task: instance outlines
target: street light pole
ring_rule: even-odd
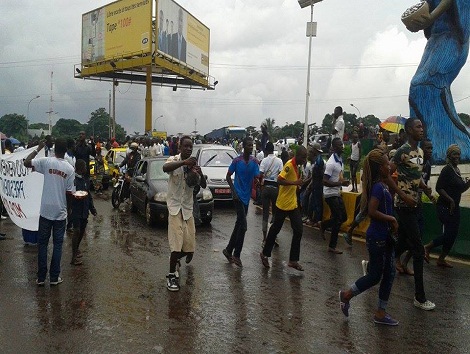
[[[311,13],[310,21],[307,25],[307,32],[306,34],[309,39],[308,67],[307,76],[306,98],[305,109],[304,135],[303,145],[307,148],[308,142],[308,120],[309,100],[310,94],[309,90],[310,86],[311,57],[312,37],[316,36],[317,25],[316,22],[313,22],[313,7],[315,3],[322,1],[323,0],[297,0],[301,8],[304,8],[310,5]]]
[[[357,118],[361,118],[362,117],[361,114],[360,110],[353,104],[351,102],[350,106],[354,107],[358,112],[359,113],[359,117]]]
[[[157,130],[155,129],[156,125],[156,122],[158,119],[163,117],[163,115],[159,115],[161,116],[156,117],[153,122],[153,128],[152,126],[153,130]]]
[[[26,133],[28,140],[29,138],[29,111],[31,102],[35,99],[40,98],[40,96],[38,95],[34,97],[28,102],[27,110],[26,123]]]

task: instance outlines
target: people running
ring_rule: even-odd
[[[461,150],[457,144],[453,144],[448,147],[446,157],[447,164],[442,170],[438,178],[436,186],[436,190],[439,195],[436,206],[438,217],[443,226],[443,231],[441,235],[433,240],[425,246],[425,257],[429,258],[429,252],[434,248],[442,246],[442,251],[437,261],[437,265],[443,267],[452,268],[453,266],[445,260],[453,246],[458,235],[460,223],[460,203],[462,193],[470,188],[470,179],[464,180],[458,166],[460,162]]]
[[[192,139],[188,136],[182,136],[178,145],[180,153],[174,156],[169,157],[163,166],[163,171],[169,174],[167,200],[167,205],[169,213],[168,220],[168,238],[170,249],[170,269],[167,278],[167,289],[170,291],[180,291],[179,276],[179,267],[181,258],[186,257],[185,262],[189,264],[192,259],[195,249],[195,224],[193,214],[193,190],[196,185],[200,185],[202,188],[206,188],[206,180],[202,173],[201,169],[197,164],[196,157],[191,157],[193,146]]]
[[[300,252],[300,245],[303,229],[302,217],[300,207],[298,203],[297,192],[300,187],[304,182],[300,173],[300,168],[306,163],[307,155],[307,149],[303,146],[298,146],[294,157],[285,164],[277,179],[279,186],[279,190],[274,217],[274,222],[270,228],[267,237],[264,247],[260,255],[262,263],[266,268],[270,267],[268,259],[270,257],[276,238],[282,227],[285,219],[288,215],[293,231],[288,266],[300,271],[305,269],[299,264]]]
[[[323,179],[324,188],[323,189],[323,193],[325,200],[329,207],[331,212],[331,218],[320,223],[320,232],[323,238],[325,239],[324,233],[327,228],[331,227],[331,233],[328,251],[335,254],[342,254],[343,252],[336,249],[339,230],[343,222],[347,221],[347,214],[341,194],[341,187],[345,187],[349,186],[349,180],[343,178],[344,164],[341,156],[344,149],[343,141],[339,137],[335,137],[332,142],[333,153],[327,161]]]
[[[388,177],[390,173],[390,164],[386,153],[381,149],[374,149],[369,153],[364,161],[361,204],[368,204],[360,209],[367,210],[371,221],[366,233],[366,243],[369,254],[368,272],[360,278],[347,290],[339,292],[340,308],[345,316],[349,317],[350,300],[380,282],[378,307],[374,315],[373,321],[377,324],[393,326],[398,325],[397,321],[387,314],[386,309],[395,275],[394,260],[394,246],[390,238],[390,232],[394,233],[398,232],[398,223],[393,215],[392,198],[387,185]]]
[[[230,263],[233,263],[239,267],[243,267],[240,257],[243,246],[247,225],[246,215],[247,215],[253,181],[254,179],[258,180],[259,174],[259,166],[257,160],[252,156],[253,148],[253,140],[250,136],[243,139],[243,154],[233,159],[227,173],[226,178],[231,190],[237,214],[237,218],[235,224],[231,237],[227,246],[223,251],[224,255]],[[232,174],[235,174],[235,184],[232,180]]]
[[[398,184],[397,195],[395,199],[396,212],[398,217],[399,229],[399,233],[398,244],[396,248],[396,268],[402,267],[400,257],[405,250],[409,249],[412,255],[413,259],[415,290],[414,306],[424,310],[433,310],[436,305],[427,299],[424,291],[423,270],[423,264],[425,257],[424,247],[422,243],[422,234],[419,226],[418,209],[416,206],[418,202],[420,187],[427,195],[431,195],[430,190],[422,181],[421,174],[424,158],[423,150],[418,146],[418,142],[423,139],[424,131],[422,122],[418,118],[410,117],[405,124],[405,130],[409,140],[397,150],[392,161],[391,168],[392,173],[396,169],[398,173]],[[414,206],[409,206],[403,198],[403,193],[414,200]]]

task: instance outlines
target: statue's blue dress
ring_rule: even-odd
[[[409,95],[410,115],[421,119],[425,125],[426,135],[433,143],[433,158],[435,162],[444,162],[447,148],[451,144],[457,143],[461,148],[462,152],[461,159],[470,162],[470,131],[459,118],[455,109],[450,89],[452,83],[466,62],[469,50],[470,16],[470,0],[454,0],[454,4],[430,26],[424,32],[428,40],[419,66],[411,82]],[[439,4],[440,0],[428,0],[431,12]]]

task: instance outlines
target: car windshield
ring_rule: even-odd
[[[148,171],[149,173],[150,171],[150,180],[168,180],[169,176],[167,173],[163,172],[163,165],[165,162],[165,160],[156,160],[158,161],[153,161],[150,163],[150,167]]]
[[[236,152],[232,150],[214,149],[208,149],[202,151],[200,158],[200,167],[228,167],[236,156]]]
[[[126,152],[116,152],[115,162],[114,163],[115,165],[119,165],[125,158],[126,156]]]

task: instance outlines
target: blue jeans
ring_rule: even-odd
[[[244,240],[245,234],[247,230],[247,221],[246,216],[248,209],[248,205],[245,205],[242,201],[238,200],[234,200],[235,205],[237,213],[237,217],[235,225],[229,242],[226,248],[229,254],[233,254],[234,256],[239,258],[243,247]]]
[[[41,216],[40,215],[39,224],[38,247],[38,268],[37,277],[39,281],[44,281],[47,274],[47,254],[49,241],[52,231],[53,243],[53,251],[51,260],[49,274],[50,272],[50,281],[56,281],[60,274],[61,269],[60,267],[62,252],[62,248],[66,224],[66,220],[49,220]]]
[[[367,290],[380,282],[379,293],[379,303],[378,307],[385,310],[391,291],[395,275],[394,258],[394,251],[393,246],[385,241],[378,241],[367,239],[367,245],[369,256],[368,274],[360,278],[353,284],[351,288],[355,296]]]

